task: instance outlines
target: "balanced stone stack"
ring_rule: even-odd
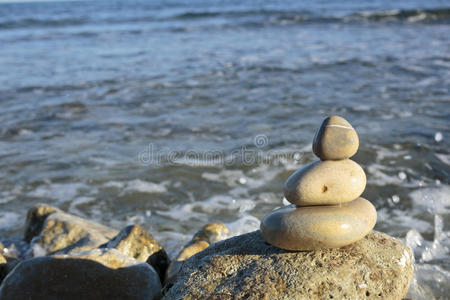
[[[286,199],[292,204],[273,211],[265,216],[261,224],[261,233],[265,241],[279,248],[290,250],[313,250],[323,248],[336,248],[348,245],[361,239],[372,230],[376,222],[377,215],[374,206],[367,200],[360,197],[366,186],[366,177],[364,171],[358,164],[349,159],[357,152],[359,144],[358,135],[352,126],[343,118],[336,116],[332,116],[324,120],[313,141],[313,152],[321,159],[307,165],[293,173],[286,181],[284,191]]]

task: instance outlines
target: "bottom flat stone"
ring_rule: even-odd
[[[369,233],[373,228],[376,222],[377,215],[374,207],[370,202],[363,198],[359,198],[355,200],[341,205],[323,206],[297,207],[293,205],[286,206],[273,211],[264,217],[260,227],[263,238],[269,243],[279,248],[290,250],[313,250],[323,248],[338,248],[352,243],[359,240]]]

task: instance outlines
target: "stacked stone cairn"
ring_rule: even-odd
[[[303,251],[325,248],[337,248],[345,246],[360,240],[372,230],[376,222],[377,215],[374,206],[367,200],[360,197],[366,187],[366,177],[362,168],[355,162],[349,159],[357,152],[359,144],[358,135],[352,126],[344,119],[338,116],[333,116],[325,119],[315,136],[313,143],[313,153],[321,159],[311,163],[296,171],[287,179],[284,189],[285,198],[292,204],[273,211],[266,216],[261,223],[261,233],[264,240],[272,245],[282,249]]]

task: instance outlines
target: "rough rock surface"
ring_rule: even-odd
[[[26,242],[31,242],[32,238],[38,235],[42,230],[44,223],[45,219],[51,214],[57,212],[63,212],[55,207],[50,206],[45,204],[38,204],[28,210],[26,219],[25,232],[25,238]]]
[[[169,263],[167,254],[163,248],[151,234],[138,225],[130,225],[121,230],[115,237],[106,244],[100,247],[112,248],[116,249],[123,254],[129,257],[131,257],[141,262],[147,262],[155,268],[161,278],[163,278]]]
[[[323,249],[314,251],[292,252],[276,248],[264,242],[259,230],[217,243],[185,261],[177,280],[164,299],[401,299],[407,292],[413,271],[411,250],[399,241],[385,234],[374,231],[358,242],[338,249]]]
[[[78,252],[92,249],[97,247],[102,244],[106,243],[112,238],[117,235],[117,231],[95,222],[89,221],[62,211],[57,208],[43,204],[39,204],[28,211],[26,224],[25,237],[26,241],[31,241],[31,249],[35,250],[39,249],[39,255],[45,255],[57,252],[62,253]]]
[[[7,274],[7,261],[1,253],[1,249],[0,252],[0,285],[2,281]]]
[[[116,249],[100,248],[95,249],[74,253],[67,255],[66,254],[60,255],[54,255],[51,257],[58,258],[64,258],[71,259],[69,258],[78,259],[86,259],[98,262],[109,268],[116,269],[130,266],[135,265],[141,263],[136,260],[123,254]]]
[[[220,222],[214,223],[209,223],[205,225],[198,231],[194,235],[190,242],[185,245],[178,254],[171,262],[167,270],[165,280],[164,282],[166,283],[168,287],[174,282],[179,271],[184,261],[199,252],[202,251],[214,243],[226,239],[229,233],[229,229],[224,224]]]
[[[64,299],[68,300],[73,299],[153,299],[160,296],[161,286],[158,276],[148,264],[141,263],[124,268],[112,269],[89,259],[70,258],[66,259],[50,257],[39,257],[22,262],[6,277],[0,288],[0,300],[27,299]]]

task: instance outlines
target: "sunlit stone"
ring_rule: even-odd
[[[314,138],[313,145],[313,151],[321,160],[337,160],[349,158],[357,152],[359,144],[358,136],[352,125],[344,119],[338,116],[333,116],[325,119]]]
[[[293,204],[300,206],[340,204],[351,201],[359,197],[365,189],[366,183],[366,177],[364,171],[358,164],[351,160],[346,159],[337,161],[317,161],[309,164],[295,172],[287,179],[284,189],[284,194],[287,200]]]
[[[376,222],[377,216],[375,208],[370,202],[363,198],[359,198],[355,200],[341,205],[325,206],[299,207],[291,205],[278,209],[266,215],[262,222],[260,227],[262,235],[265,241],[279,248],[290,250],[313,250],[321,248],[338,248],[352,243],[362,238],[372,230]]]

